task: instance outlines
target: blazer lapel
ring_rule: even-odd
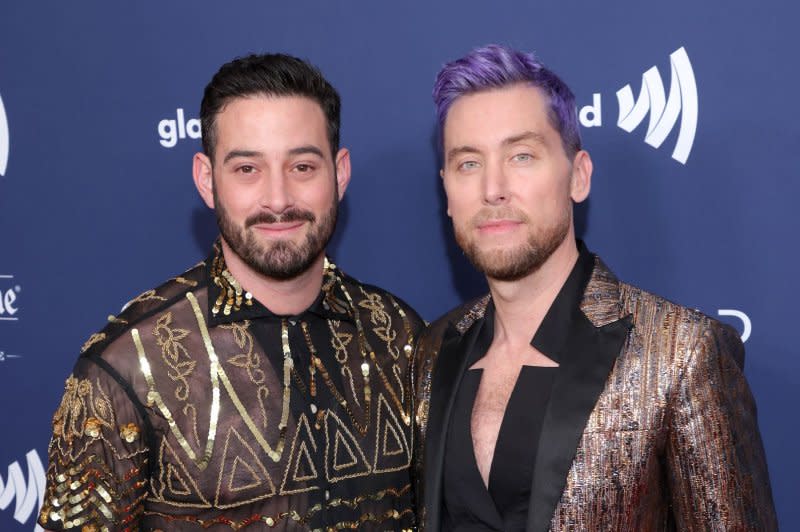
[[[467,364],[468,358],[485,320],[479,319],[462,336],[451,323],[444,334],[440,350],[437,356],[433,370],[424,459],[424,493],[426,513],[426,531],[439,532],[441,525],[442,486],[443,465],[447,432],[455,397]]]
[[[596,404],[614,364],[624,345],[631,323],[630,316],[620,318],[619,289],[618,282],[598,259],[586,289],[581,307],[572,313],[569,332],[560,357],[560,369],[554,382],[541,432],[530,499],[527,528],[529,532],[543,532],[548,530],[555,509],[561,497],[587,421]]]

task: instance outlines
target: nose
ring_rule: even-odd
[[[260,202],[263,209],[271,211],[276,214],[280,214],[292,206],[294,201],[291,189],[290,179],[281,173],[265,177],[265,182],[262,188]]]
[[[483,202],[488,205],[498,205],[506,202],[509,197],[509,182],[505,169],[500,161],[487,163],[486,170],[483,181]]]

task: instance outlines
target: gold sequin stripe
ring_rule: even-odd
[[[146,481],[137,481],[118,493],[106,484],[104,477],[113,475],[98,461],[97,465],[102,468],[88,468],[95,460],[95,455],[90,455],[87,459],[55,477],[56,487],[50,489],[43,506],[43,513],[53,522],[61,521],[66,529],[79,526],[91,519],[98,518],[97,510],[109,521],[115,522],[119,515],[130,511],[130,506],[121,512],[111,503],[144,488]],[[138,468],[134,468],[125,475],[125,483],[138,472]],[[97,508],[89,514],[77,517],[92,507]],[[142,494],[137,500],[142,500],[146,494]]]
[[[239,521],[224,516],[220,516],[204,520],[192,515],[183,515],[165,514],[160,512],[144,511],[146,515],[158,516],[170,522],[190,522],[207,529],[219,525],[227,525],[233,530],[239,530],[257,523],[263,523],[270,527],[278,526],[284,519],[289,519],[300,525],[306,525],[316,513],[323,509],[323,505],[319,503],[309,508],[304,517],[295,510],[279,513],[273,516],[268,516],[261,514],[255,514],[243,520]],[[350,529],[357,528],[362,524],[368,521],[380,523],[389,519],[397,519],[414,511],[410,507],[399,511],[395,509],[389,510],[379,517],[369,513],[363,514],[355,521],[344,521],[325,528],[312,529],[316,531]],[[356,507],[366,500],[381,500],[388,495],[399,497],[410,491],[410,484],[406,484],[402,489],[389,488],[373,494],[358,496],[352,499],[335,499],[328,502],[325,507],[345,506],[352,509]]]
[[[316,368],[317,352],[311,338],[307,323],[304,320],[301,325],[305,340],[310,353],[310,359],[312,362],[309,366],[309,385],[311,397],[316,397],[316,381],[315,377],[316,373]]]
[[[150,366],[137,328],[133,328],[131,332],[138,355],[141,369],[148,385],[147,401],[149,405],[155,403],[167,421],[170,429],[183,450],[199,469],[203,470],[208,466],[213,450],[218,422],[220,397],[218,378],[218,372],[219,364],[218,359],[208,336],[207,330],[201,330],[210,362],[209,369],[212,386],[212,403],[210,411],[209,432],[203,457],[198,460],[196,455],[177,425],[173,416],[157,390]],[[195,311],[196,317],[199,309],[195,296],[190,292],[185,295]]]
[[[212,314],[216,316],[221,308],[225,316],[230,315],[232,309],[239,311],[243,302],[243,291],[240,284],[236,280],[230,273],[225,265],[224,256],[220,250],[217,256],[213,259],[211,272],[214,284],[220,288],[220,292],[212,308]],[[248,306],[252,306],[252,296],[248,291],[245,295],[244,303]]]
[[[361,369],[364,381],[364,386],[365,412],[368,423],[370,419],[371,399],[371,389],[369,381],[369,377],[370,367],[367,361],[368,352],[374,357],[374,353],[367,339],[357,310],[352,298],[347,290],[341,277],[337,275],[340,288],[345,296],[349,305],[356,324],[357,331],[362,359]],[[333,270],[337,267],[331,263],[329,268]]]
[[[287,362],[285,347],[284,349],[284,382],[283,401],[278,442],[274,450],[267,442],[243,405],[222,366],[217,366],[218,375],[235,406],[247,426],[262,448],[274,462],[279,462],[284,448],[286,428],[288,422],[289,408],[290,379],[292,363],[290,352]],[[213,347],[202,312],[194,296],[192,306],[207,349],[213,352]],[[286,331],[287,340],[288,344],[288,331]]]
[[[347,401],[338,390],[333,382],[322,361],[317,355],[316,351],[313,346],[307,324],[301,321],[301,326],[309,348],[311,355],[310,373],[316,369],[320,372],[326,385],[337,402],[345,411],[357,430],[363,437],[368,430],[368,425],[362,425],[356,418],[348,406]],[[312,396],[316,396],[315,392]]]
[[[365,523],[370,522],[379,524],[391,519],[399,519],[405,515],[413,515],[413,510],[409,508],[400,511],[394,510],[388,510],[381,515],[377,515],[370,513],[362,514],[357,521],[348,521],[340,522],[322,529],[314,529],[314,532],[319,531],[326,531],[350,529],[354,530],[359,528]]]
[[[413,349],[414,337],[410,322],[406,312],[404,311],[393,297],[389,294],[388,298],[393,306],[401,317],[403,322],[407,340],[403,348],[405,354],[407,359],[410,359],[413,353]]]
[[[278,462],[281,458],[285,443],[286,428],[288,424],[290,384],[292,364],[291,354],[290,352],[287,360],[286,349],[284,347],[284,371],[283,379],[284,383],[282,413],[279,428],[279,440],[274,450],[266,441],[239,398],[223,367],[219,364],[215,364],[215,377],[218,376],[243,420],[261,447],[274,462]],[[215,351],[200,307],[192,293],[186,293],[190,301],[207,350],[210,355]],[[219,387],[215,378],[213,392],[219,398]],[[286,342],[288,346],[288,330],[286,330]]]
[[[289,339],[288,324],[286,319],[282,319],[281,324],[281,332],[282,350],[284,359],[283,370],[283,382],[284,386],[281,419],[279,427],[283,438],[283,436],[288,425],[290,392],[290,382],[291,374],[294,364],[290,348]]]
[[[384,385],[400,413],[404,423],[408,426],[410,426],[411,420],[410,414],[406,410],[388,380],[380,365],[378,363],[375,353],[371,351],[370,353],[370,357],[373,362]]]
[[[405,424],[409,426],[411,421],[410,416],[403,407],[402,403],[397,397],[393,389],[378,363],[376,356],[368,342],[365,335],[364,330],[352,299],[340,278],[340,286],[352,309],[356,322],[359,338],[363,340],[363,346],[367,349],[369,356],[376,368],[384,384],[398,409]],[[362,349],[362,357],[365,361],[361,365],[362,372],[365,380],[365,396],[367,403],[367,419],[369,419],[369,400],[371,396],[368,379],[370,367],[366,360],[367,356],[365,350]]]

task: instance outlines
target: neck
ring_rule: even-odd
[[[494,328],[496,341],[520,346],[529,344],[546,314],[572,270],[578,258],[578,251],[574,236],[570,234],[545,262],[540,268],[521,279],[514,281],[503,281],[489,278],[488,282],[495,308]]]
[[[229,247],[225,240],[221,238],[223,255],[225,259],[227,268],[233,277],[237,280],[244,290],[249,291],[254,298],[276,315],[297,315],[308,309],[318,296],[322,286],[324,261],[324,252],[320,254],[306,271],[290,279],[277,279],[263,275],[250,267]]]

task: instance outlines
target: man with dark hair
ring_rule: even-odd
[[[409,371],[414,340],[423,323],[414,311],[393,295],[347,276],[325,257],[325,249],[336,224],[338,206],[350,179],[349,151],[339,148],[339,95],[314,66],[287,55],[252,55],[224,65],[207,86],[201,108],[204,153],[194,155],[194,183],[206,204],[215,210],[221,235],[206,261],[135,299],[84,345],[54,419],[45,497],[39,523],[49,529],[116,530],[407,529],[414,523],[410,480],[412,399]]]
[[[734,330],[708,317],[617,280],[601,260],[575,238],[572,205],[588,197],[593,163],[581,146],[573,92],[532,55],[495,45],[478,49],[442,68],[433,89],[440,127],[443,165],[441,173],[457,242],[475,266],[487,276],[490,294],[457,308],[433,323],[418,342],[416,396],[416,492],[420,526],[427,531],[550,530],[632,531],[651,530],[775,530],[777,526],[754,402],[742,372],[744,349]]]

